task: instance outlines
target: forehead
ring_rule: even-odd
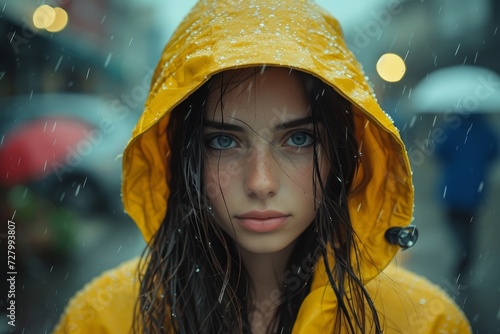
[[[251,68],[240,70],[232,70],[224,72],[216,77],[210,89],[205,110],[205,118],[217,121],[223,121],[228,123],[245,122],[275,118],[285,121],[302,118],[310,114],[309,105],[302,81],[297,73],[286,68],[267,67],[265,68]]]

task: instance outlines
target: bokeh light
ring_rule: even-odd
[[[43,5],[38,7],[35,11],[33,15],[33,23],[36,28],[40,29],[44,29],[49,26],[54,22],[56,15],[55,9],[47,5]]]
[[[406,66],[404,61],[399,55],[392,53],[387,53],[382,55],[377,62],[376,67],[377,72],[382,79],[388,82],[396,82],[400,81],[403,77],[406,71]]]
[[[56,7],[55,9],[54,7],[55,17],[53,21],[50,25],[46,27],[46,30],[50,32],[58,32],[64,29],[66,26],[68,22],[68,16],[67,12],[63,9],[59,7]]]

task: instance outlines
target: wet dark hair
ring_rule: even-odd
[[[221,99],[226,89],[242,76],[222,72],[198,89],[171,112],[167,133],[169,146],[171,151],[168,181],[170,191],[166,215],[159,229],[149,243],[140,265],[140,292],[135,311],[134,331],[144,333],[251,333],[248,317],[253,310],[249,308],[249,281],[236,246],[230,237],[216,225],[207,210],[207,197],[203,188],[203,159],[205,155],[203,136],[204,104],[216,80]],[[318,182],[312,180],[318,204],[315,219],[299,237],[283,275],[279,304],[274,321],[268,332],[291,333],[301,304],[309,292],[315,265],[319,260],[324,262],[330,284],[338,300],[338,311],[333,333],[340,333],[342,327],[350,333],[382,333],[377,312],[359,277],[359,254],[349,213],[347,200],[358,165],[358,144],[354,135],[354,122],[350,104],[329,86],[313,76],[297,71],[290,71],[299,76],[303,84],[312,112],[314,138],[319,138],[313,150],[314,177]],[[324,150],[329,161],[330,168],[327,180],[321,180],[318,158],[320,149]],[[244,69],[252,76],[259,74],[260,68]],[[319,137],[319,123],[323,129]],[[328,261],[328,255],[335,261]]]

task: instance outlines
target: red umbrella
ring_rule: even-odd
[[[86,139],[86,135],[92,130],[92,126],[82,121],[68,118],[52,117],[48,117],[32,120],[21,125],[6,134],[0,147],[0,184],[7,186],[24,183],[41,178],[51,173],[53,163],[58,162],[64,164],[67,157],[70,152],[74,152],[74,148],[82,141]]]

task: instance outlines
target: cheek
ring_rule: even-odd
[[[297,163],[296,160],[293,164],[289,164],[282,167],[285,178],[299,190],[302,191],[306,191],[309,195],[313,184],[314,167],[311,161],[308,161],[304,163]]]
[[[221,196],[221,188],[217,170],[217,168],[206,166],[204,173],[204,191],[209,201],[213,201],[217,198]]]
[[[238,176],[241,172],[241,168],[237,164],[231,163],[208,163],[204,171],[204,177],[205,183],[204,190],[208,198],[214,200],[212,199],[219,198],[223,194],[227,195],[228,190],[233,188],[238,181]]]
[[[327,178],[330,172],[330,165],[327,159],[323,155],[325,154],[321,152],[318,158],[319,172],[320,176],[315,169],[314,164],[311,157],[307,162],[301,163],[296,163],[285,170],[285,173],[297,189],[309,199],[313,194],[315,184],[317,190],[316,197],[320,196],[321,190],[320,192],[321,187],[319,181],[321,180],[324,187],[327,181]]]

